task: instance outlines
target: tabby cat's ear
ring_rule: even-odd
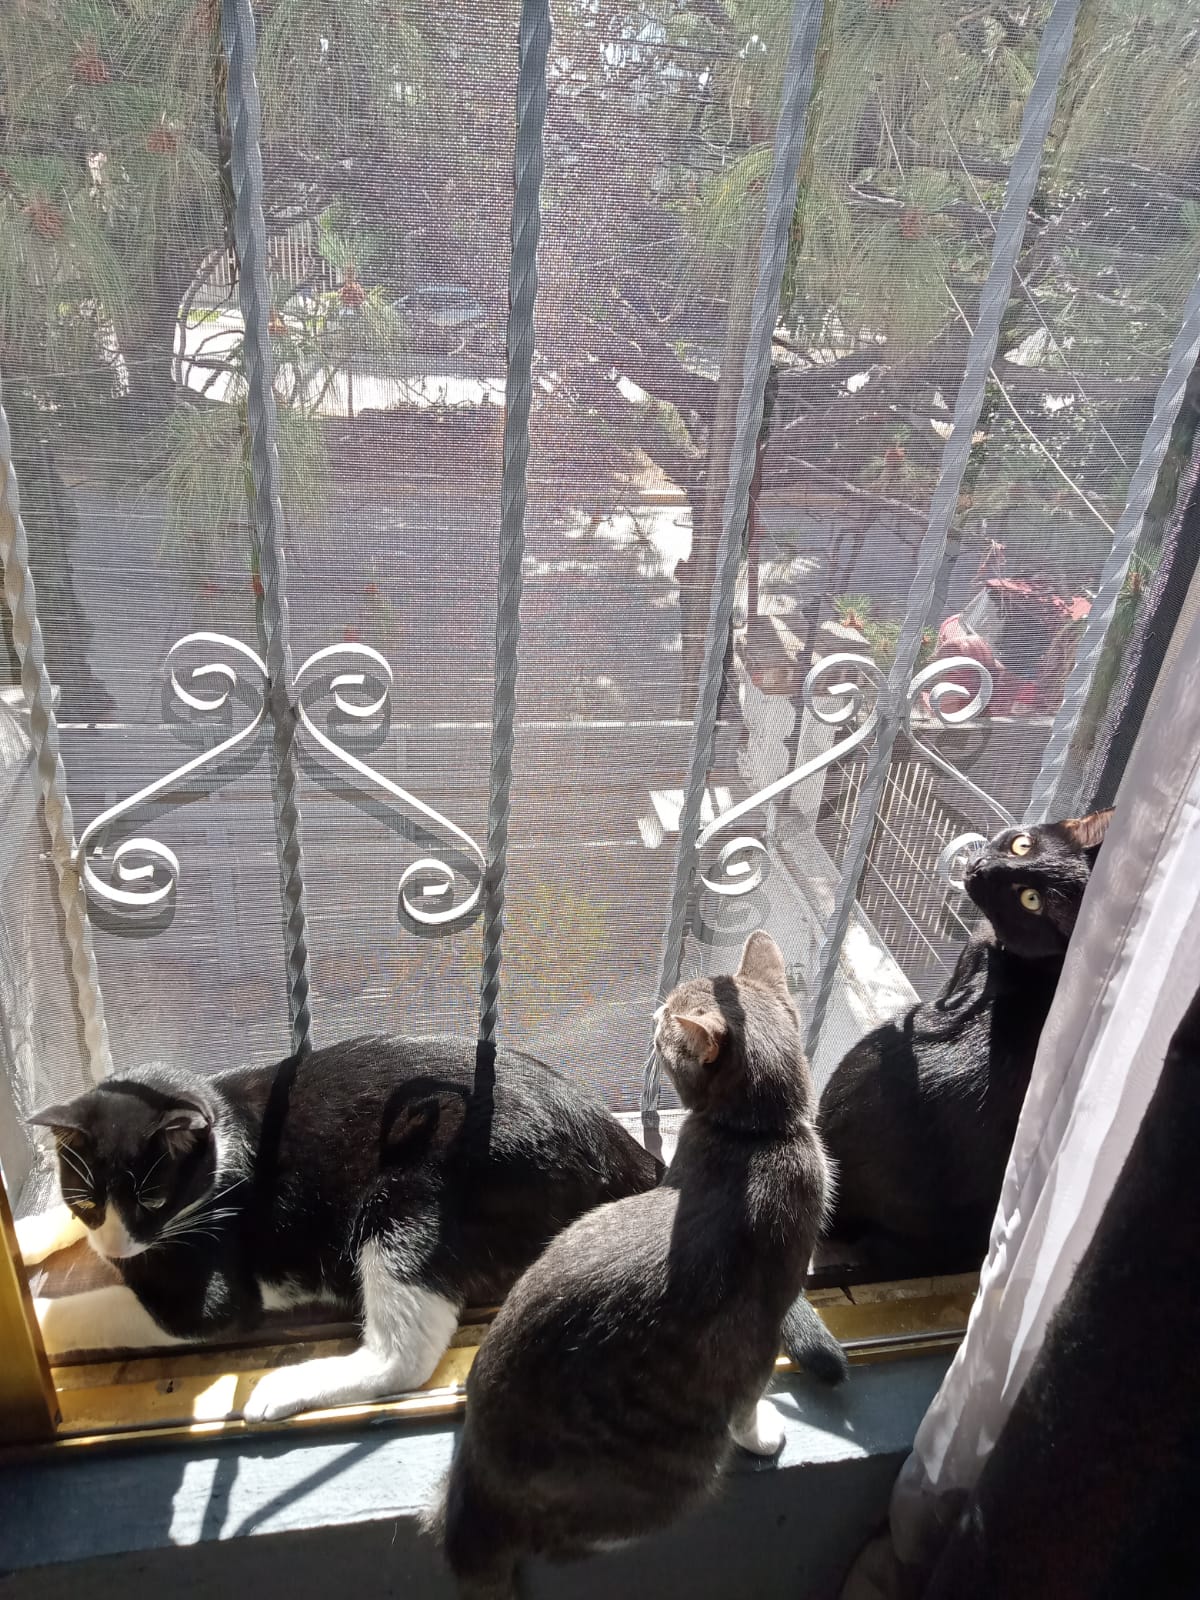
[[[1068,840],[1077,848],[1093,855],[1098,851],[1103,841],[1114,812],[1113,807],[1078,818],[1064,820],[1060,825]]]
[[[165,1112],[160,1119],[156,1131],[161,1132],[170,1153],[175,1156],[182,1156],[189,1152],[206,1137],[211,1127],[210,1119],[204,1111],[194,1105],[178,1105]]]
[[[674,1019],[683,1029],[693,1053],[702,1065],[708,1065],[716,1059],[727,1030],[723,1017],[717,1012],[676,1013]]]
[[[85,1096],[75,1100],[50,1105],[26,1118],[27,1125],[49,1128],[57,1137],[85,1131],[87,1124]]]
[[[736,976],[751,980],[773,989],[785,998],[790,998],[783,956],[775,940],[765,931],[759,930],[750,935],[745,944]]]

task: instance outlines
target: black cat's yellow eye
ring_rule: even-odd
[[[1030,853],[1033,847],[1033,838],[1027,833],[1022,833],[1015,836],[1010,842],[1009,849],[1014,856],[1025,857]]]
[[[1035,889],[1027,887],[1019,890],[1019,900],[1023,908],[1034,914],[1040,914],[1043,904],[1041,894]]]

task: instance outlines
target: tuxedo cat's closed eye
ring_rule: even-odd
[[[166,1203],[166,1196],[156,1196],[154,1197],[139,1197],[139,1204],[148,1211],[157,1211],[163,1208]]]

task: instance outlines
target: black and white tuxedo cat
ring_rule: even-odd
[[[65,1212],[27,1219],[18,1230],[24,1258],[35,1261],[84,1233],[124,1283],[37,1303],[38,1316],[51,1355],[83,1348],[127,1348],[251,1332],[267,1310],[322,1300],[362,1319],[363,1343],[352,1353],[284,1367],[260,1380],[244,1411],[249,1420],[376,1398],[425,1383],[448,1345],[464,1304],[498,1300],[555,1234],[591,1207],[654,1187],[661,1169],[596,1099],[521,1051],[500,1050],[480,1092],[474,1043],[454,1038],[367,1037],[345,1042],[269,1067],[242,1067],[207,1077],[168,1066],[150,1066],[115,1078],[30,1120],[54,1131]]]

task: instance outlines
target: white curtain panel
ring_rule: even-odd
[[[892,1496],[891,1523],[895,1553],[903,1564],[923,1565],[979,1472],[1042,1345],[1043,1335],[1099,1220],[1153,1092],[1172,1033],[1200,985],[1200,625],[1190,628],[1135,750],[1089,890],[1039,1052],[1011,1155],[978,1296],[963,1343],[921,1426]]]

